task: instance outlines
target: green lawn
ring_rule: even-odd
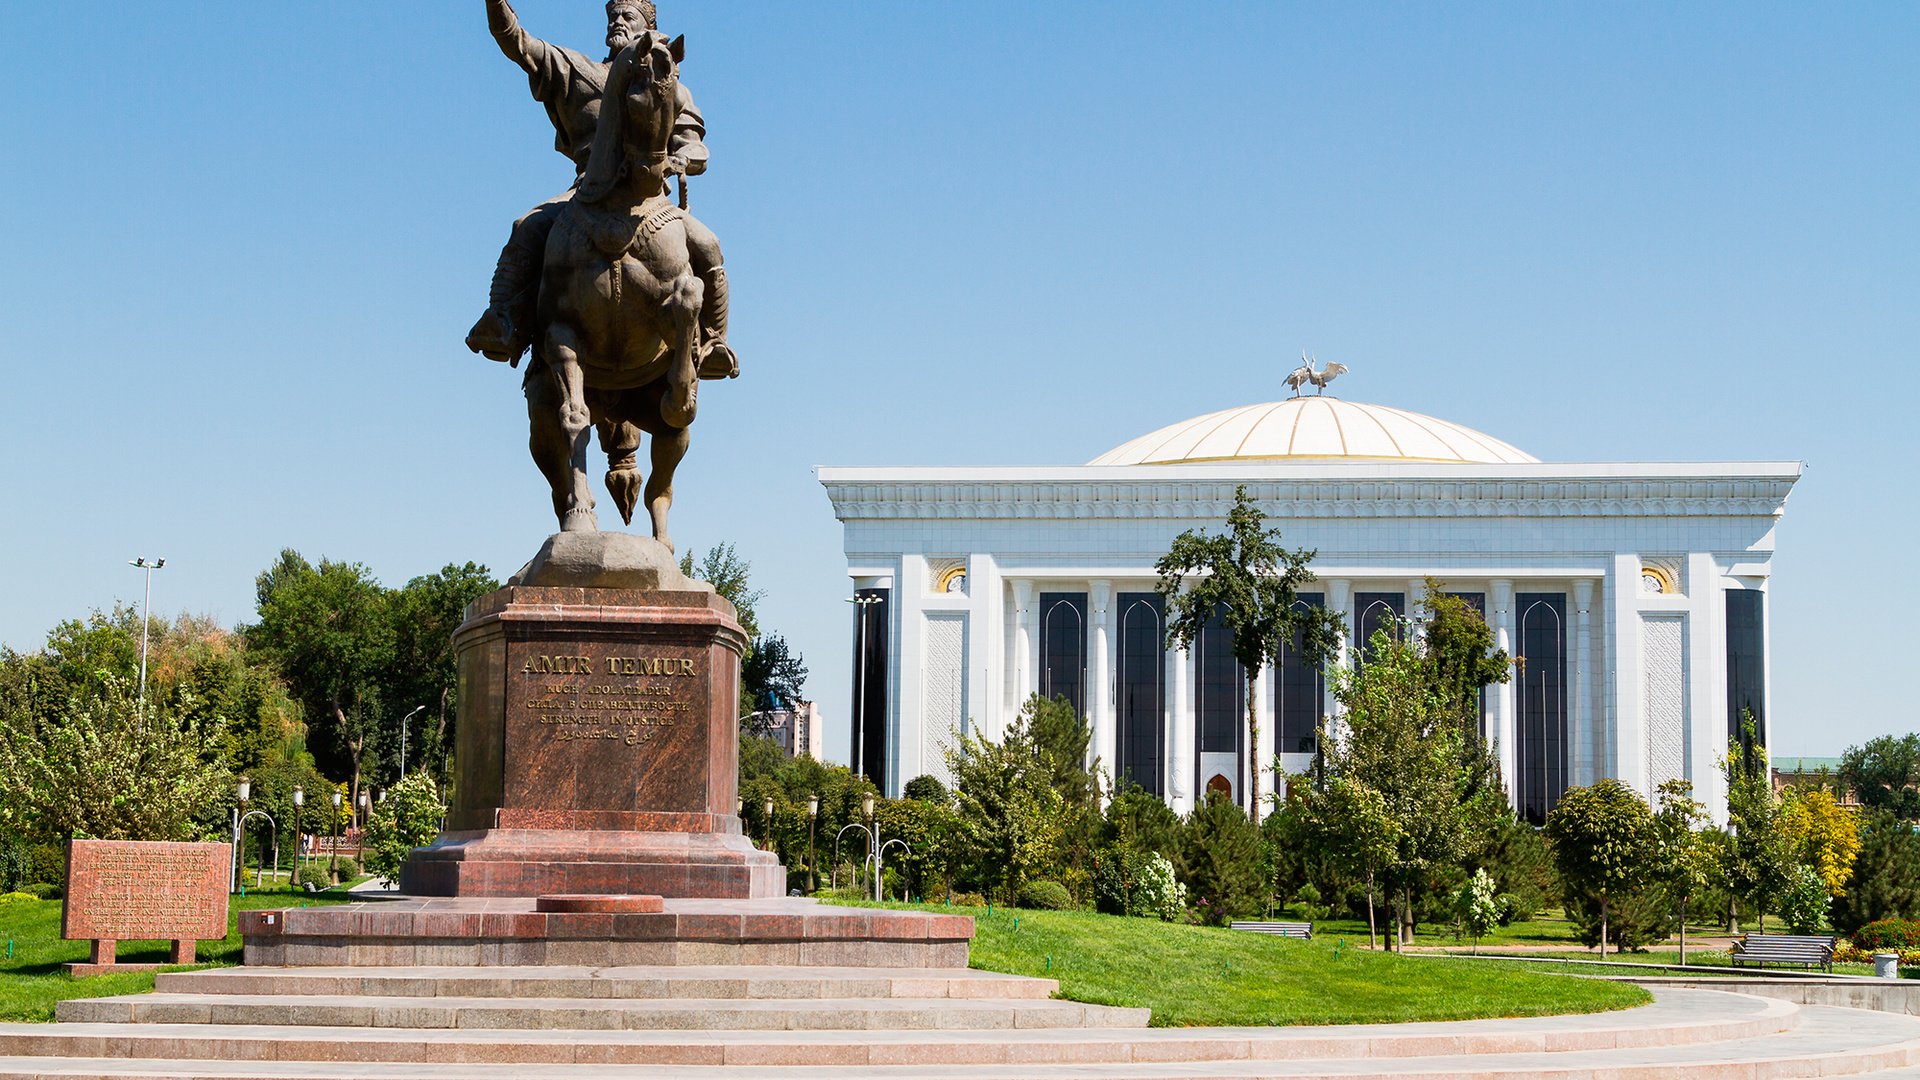
[[[1056,978],[1063,997],[1083,1002],[1152,1008],[1154,1026],[1221,1026],[1362,1023],[1542,1015],[1602,1011],[1644,1004],[1650,995],[1635,986],[1526,970],[1524,965],[1400,956],[1367,951],[1364,941],[1326,933],[1307,943],[1242,932],[1088,913],[963,908],[890,904],[883,906],[972,914],[977,921],[970,966],[984,970]]]
[[[65,941],[60,938],[61,901],[17,900],[0,904],[0,936],[4,937],[4,958],[0,960],[0,1021],[51,1021],[55,1002],[65,999],[151,991],[154,977],[151,972],[73,979],[65,973],[61,964],[88,960],[90,945],[87,941]],[[238,964],[242,943],[237,930],[238,911],[344,902],[358,899],[339,890],[316,895],[300,892],[252,891],[244,898],[232,897],[228,936],[222,941],[202,941],[197,955],[207,965]],[[163,962],[169,957],[169,942],[120,942],[117,958],[124,962]]]

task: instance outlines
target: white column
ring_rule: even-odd
[[[1195,744],[1194,706],[1191,682],[1192,652],[1181,647],[1170,654],[1172,667],[1172,705],[1169,716],[1171,753],[1169,763],[1168,804],[1176,813],[1185,814],[1193,808],[1192,796]]]
[[[895,726],[890,741],[889,797],[897,797],[907,780],[932,771],[928,756],[930,745],[925,728],[925,674],[923,668],[925,628],[924,599],[930,592],[926,558],[919,553],[903,553],[893,592],[899,636],[898,656],[892,666],[897,675],[892,695],[896,704]]]
[[[1614,623],[1613,641],[1616,670],[1614,681],[1614,742],[1610,773],[1625,785],[1645,795],[1649,794],[1647,735],[1644,702],[1643,650],[1639,601],[1642,561],[1638,553],[1616,553],[1608,582],[1613,607]]]
[[[1027,579],[1012,579],[1011,583],[1014,607],[1014,635],[1011,676],[1008,685],[1012,692],[1009,712],[1001,725],[1002,731],[1032,693],[1037,681],[1032,659],[1036,638],[1032,630],[1034,599],[1034,583]]]
[[[1430,615],[1425,604],[1425,595],[1426,581],[1424,577],[1409,579],[1407,587],[1405,611],[1411,624],[1411,631],[1408,636],[1409,642],[1418,642],[1424,639],[1425,625]]]
[[[1255,710],[1259,726],[1259,738],[1253,750],[1243,783],[1256,771],[1260,774],[1262,799],[1277,792],[1274,767],[1276,740],[1273,682],[1276,672],[1271,664],[1261,667],[1254,684]],[[1264,816],[1264,805],[1250,806],[1250,813],[1256,823]]]
[[[1491,727],[1495,735],[1496,752],[1511,804],[1517,805],[1519,787],[1517,769],[1515,720],[1516,685],[1521,673],[1516,668],[1511,681],[1493,686]],[[1503,579],[1490,581],[1491,594],[1489,615],[1495,634],[1495,647],[1512,657],[1515,653],[1514,614],[1514,586],[1512,581]]]
[[[988,554],[974,553],[968,560],[966,588],[968,596],[966,699],[968,713],[961,717],[961,729],[970,733],[982,728],[991,730],[998,722],[1000,695],[995,692],[999,685],[997,674],[1004,654],[1004,632],[998,617],[999,581],[993,558]]]
[[[1688,776],[1694,784],[1694,797],[1704,803],[1716,824],[1726,824],[1726,790],[1720,764],[1728,746],[1726,681],[1725,600],[1721,584],[1721,571],[1713,553],[1695,552],[1688,555],[1683,585],[1688,601],[1688,640],[1685,659],[1689,689],[1686,718]]]
[[[1594,752],[1596,726],[1593,722],[1591,669],[1593,665],[1591,643],[1590,616],[1595,584],[1592,579],[1582,578],[1573,580],[1574,621],[1572,679],[1569,719],[1569,746],[1578,749],[1579,757],[1571,763],[1570,783],[1579,786],[1589,785],[1598,779],[1596,768],[1598,759]]]
[[[1089,581],[1091,653],[1086,694],[1092,725],[1091,753],[1112,777],[1116,770],[1117,746],[1114,702],[1112,694],[1112,672],[1111,643],[1114,612],[1112,582],[1105,580]]]
[[[1332,669],[1345,669],[1349,662],[1350,639],[1356,630],[1351,609],[1352,589],[1351,582],[1344,579],[1327,579],[1326,608],[1339,616],[1344,630],[1336,644],[1330,663]],[[1325,681],[1325,697],[1321,714],[1327,718],[1328,738],[1337,742],[1341,737],[1339,730],[1340,706],[1334,692],[1334,679],[1330,670]]]

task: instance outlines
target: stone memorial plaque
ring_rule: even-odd
[[[696,814],[708,810],[705,785],[690,764],[708,757],[711,650],[692,646],[629,642],[551,641],[513,641],[506,650],[507,745],[516,751],[505,764],[510,787],[522,793],[521,806],[536,809],[592,809]]]
[[[192,963],[196,941],[222,939],[227,936],[231,846],[225,843],[179,843],[134,841],[74,840],[69,847],[68,883],[62,918],[62,938],[95,942],[92,964],[70,966],[77,975],[133,965],[114,965],[114,948],[119,940],[172,940],[175,944],[174,963]]]

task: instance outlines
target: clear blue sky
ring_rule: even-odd
[[[1302,346],[1352,367],[1343,395],[1429,413],[1498,435],[1546,460],[1799,459],[1811,463],[1780,527],[1773,610],[1775,751],[1827,755],[1879,732],[1920,729],[1909,678],[1916,587],[1916,341],[1920,339],[1920,5],[1704,4],[830,3],[662,0],[665,28],[689,39],[685,77],[710,121],[713,170],[695,184],[694,208],[726,244],[744,378],[707,387],[674,514],[683,545],[735,541],[767,593],[762,620],[803,651],[844,755],[850,627],[840,537],[813,465],[1079,463],[1143,431],[1215,408],[1272,399]],[[56,620],[140,596],[132,555],[166,555],[154,607],[249,619],[254,575],[282,548],[367,563],[389,585],[467,558],[509,574],[553,527],[542,483],[526,459],[518,375],[461,347],[509,222],[570,178],[523,78],[489,41],[480,2],[112,4],[66,0],[7,6],[0,73],[0,360],[0,642],[29,649]],[[525,0],[523,22],[548,39],[593,50],[605,32],[598,0]]]

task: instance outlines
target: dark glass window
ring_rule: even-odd
[[[1520,655],[1524,657],[1517,688],[1516,749],[1517,790],[1516,798],[1522,818],[1539,825],[1565,792],[1567,774],[1565,604],[1564,594],[1521,594],[1517,597]]]
[[[1039,690],[1044,697],[1065,696],[1072,704],[1077,714],[1085,716],[1085,695],[1087,624],[1086,617],[1087,597],[1086,593],[1042,593],[1040,599],[1040,643]]]
[[[1121,593],[1117,599],[1118,648],[1115,673],[1118,755],[1117,777],[1123,777],[1152,794],[1161,796],[1163,751],[1162,724],[1164,700],[1165,663],[1162,597],[1155,593]]]
[[[1317,729],[1324,703],[1324,673],[1317,665],[1311,666],[1300,655],[1300,641],[1297,635],[1286,650],[1273,682],[1275,695],[1276,753],[1314,753],[1317,749]],[[1295,610],[1316,610],[1324,607],[1324,594],[1302,592],[1296,599]]]
[[[1749,589],[1731,589],[1726,591],[1726,653],[1729,739],[1746,743],[1742,728],[1744,714],[1750,712],[1753,718],[1757,740],[1763,747],[1766,743],[1764,624],[1764,593]]]
[[[1205,624],[1196,642],[1194,651],[1196,702],[1196,749],[1198,753],[1237,753],[1241,747],[1245,713],[1245,693],[1244,672],[1233,655],[1231,633],[1217,612]]]
[[[1398,637],[1399,621],[1405,614],[1404,593],[1357,593],[1355,599],[1358,630],[1354,653],[1356,668],[1371,659],[1373,637],[1376,632],[1383,629]]]
[[[857,589],[856,597],[875,600],[855,604],[854,722],[855,772],[870,778],[883,792],[891,790],[887,736],[890,588]]]

